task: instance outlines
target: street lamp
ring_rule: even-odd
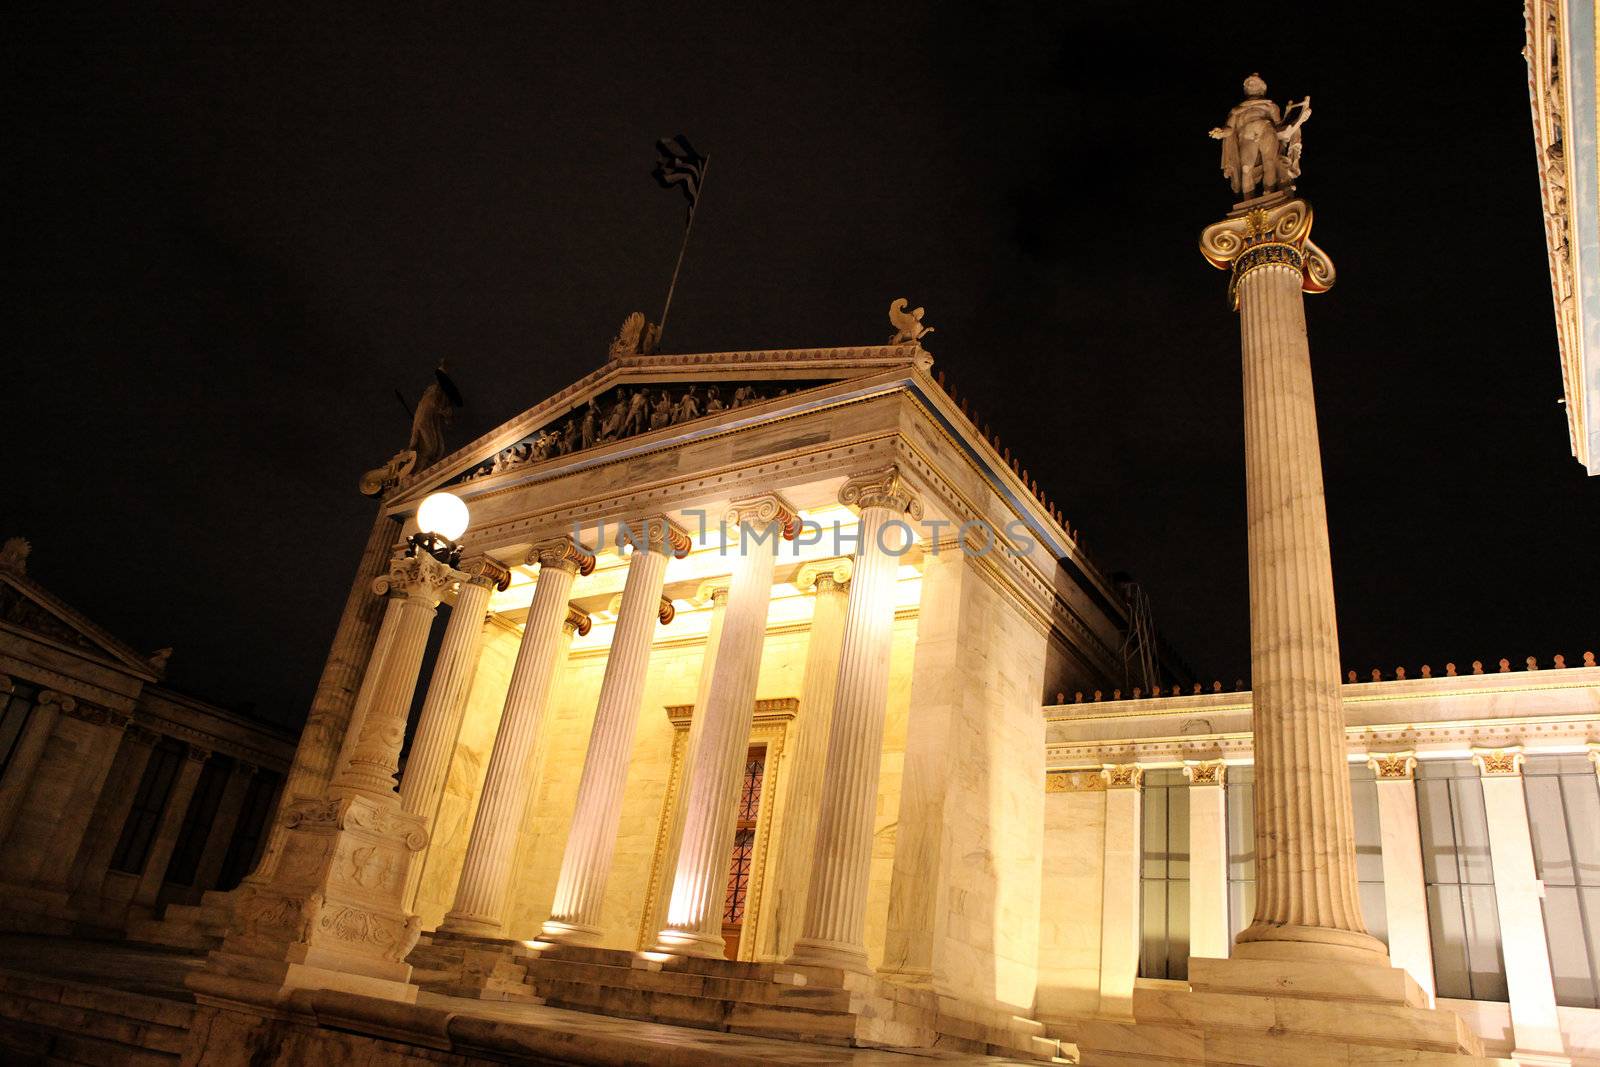
[[[442,491],[428,495],[420,504],[417,514],[418,531],[408,539],[408,554],[413,556],[420,550],[452,568],[460,562],[461,548],[456,540],[468,529],[469,513],[466,504],[457,496]]]

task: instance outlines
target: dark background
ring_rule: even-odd
[[[1316,238],[1339,266],[1337,289],[1308,302],[1345,666],[1359,670],[1567,654],[1595,647],[1600,487],[1569,456],[1530,124],[1520,5],[1227,5],[1038,6],[685,8],[372,6],[317,10],[16,11],[6,17],[7,354],[0,384],[0,534],[30,537],[32,575],[142,650],[173,645],[172,683],[287,723],[302,717],[373,514],[355,479],[404,445],[409,423],[392,390],[414,401],[442,356],[469,401],[450,438],[459,445],[595,368],[628,311],[658,313],[683,223],[683,201],[650,182],[654,139],[681,131],[712,157],[702,210],[663,346],[668,352],[881,343],[892,296],[926,305],[937,362],[1041,481],[1106,566],[1131,570],[1151,595],[1156,623],[1203,678],[1247,675],[1248,644],[1238,336],[1221,275],[1199,258],[1196,237],[1231,204],[1208,131],[1239,98],[1242,75],[1259,69],[1279,102],[1312,94],[1301,190],[1317,207]]]

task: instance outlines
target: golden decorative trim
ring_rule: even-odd
[[[1100,792],[1106,789],[1106,780],[1099,770],[1086,771],[1048,771],[1045,780],[1045,790],[1046,794],[1081,792]]]

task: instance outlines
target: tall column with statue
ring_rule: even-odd
[[[1391,966],[1385,945],[1366,931],[1358,891],[1330,553],[1303,295],[1329,290],[1335,267],[1310,238],[1313,211],[1293,190],[1300,173],[1300,129],[1309,113],[1309,99],[1282,112],[1265,97],[1266,85],[1254,74],[1244,82],[1246,98],[1211,135],[1223,141],[1222,165],[1238,199],[1230,213],[1201,234],[1201,252],[1212,265],[1231,272],[1227,296],[1240,321],[1243,376],[1255,779],[1256,905],[1252,923],[1235,938],[1231,958],[1191,955],[1186,988],[1133,988],[1132,1022],[1087,1021],[1075,1035],[1082,1061],[1156,1064],[1341,1062],[1483,1062],[1481,1043],[1459,1015],[1429,1007],[1427,993],[1402,969]]]
[[[1299,173],[1300,124],[1310,111],[1307,99],[1295,124],[1284,125],[1259,76],[1245,80],[1246,99],[1212,135],[1223,140],[1223,168],[1242,200],[1226,218],[1202,233],[1201,252],[1215,267],[1230,270],[1229,299],[1240,318],[1243,373],[1256,795],[1257,896],[1254,920],[1237,938],[1236,956],[1387,961],[1385,947],[1364,928],[1357,886],[1349,774],[1346,760],[1333,585],[1303,292],[1325,292],[1334,282],[1334,264],[1311,240],[1311,205],[1294,197],[1292,181]]]

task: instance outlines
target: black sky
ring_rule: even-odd
[[[1055,5],[778,6],[330,5],[16,11],[6,17],[9,349],[0,383],[0,535],[32,538],[34,576],[141,649],[173,645],[172,683],[286,722],[302,717],[373,511],[355,480],[404,444],[408,424],[391,391],[415,397],[443,356],[470,403],[450,439],[461,444],[593,369],[628,311],[657,313],[683,222],[682,201],[649,181],[655,138],[683,131],[714,161],[664,347],[674,352],[882,342],[890,297],[926,304],[937,362],[1050,491],[1106,566],[1133,571],[1151,595],[1158,627],[1205,678],[1248,674],[1238,325],[1195,240],[1232,200],[1205,132],[1238,100],[1241,76],[1260,69],[1277,100],[1313,96],[1301,190],[1317,208],[1316,238],[1339,266],[1338,287],[1308,303],[1345,664],[1361,671],[1595,649],[1600,489],[1568,455],[1531,134],[1519,5]]]

